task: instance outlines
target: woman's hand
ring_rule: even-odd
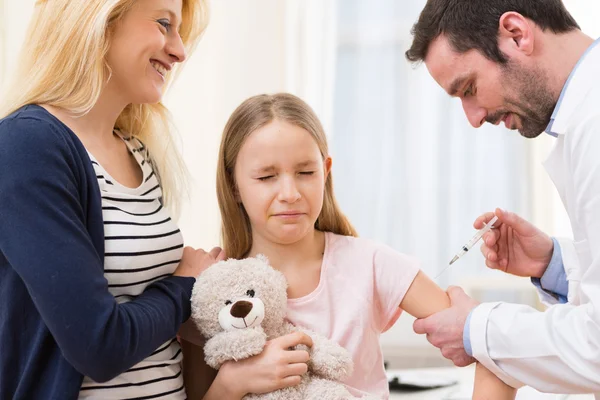
[[[185,247],[183,251],[183,256],[177,268],[173,274],[175,276],[191,277],[195,278],[201,274],[206,269],[217,262],[225,260],[226,256],[225,251],[218,247],[213,248],[210,252],[206,252],[202,249],[195,249],[191,247]]]

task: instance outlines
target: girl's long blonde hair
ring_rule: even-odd
[[[247,256],[252,246],[252,233],[249,218],[243,206],[238,200],[234,171],[238,155],[247,137],[260,128],[275,120],[285,121],[302,128],[311,134],[319,148],[324,161],[329,155],[328,146],[324,130],[314,111],[302,99],[290,94],[282,93],[273,95],[260,95],[249,98],[236,109],[229,119],[224,130],[219,152],[217,171],[217,193],[222,221],[222,244],[229,258],[240,258]],[[347,236],[357,236],[357,233],[345,215],[341,212],[334,195],[332,175],[330,172],[325,183],[323,207],[315,225],[316,229]]]
[[[85,115],[93,108],[110,76],[110,70],[106,62],[106,55],[110,46],[110,28],[139,0],[38,0],[19,59],[17,71],[0,102],[0,119],[29,104],[46,104],[64,109],[76,115]],[[153,104],[129,104],[118,117],[115,128],[140,139],[146,144],[161,178],[164,202],[176,216],[179,209],[179,191],[185,185],[186,169],[174,141],[174,132],[168,111],[161,103]],[[183,0],[181,37],[187,52],[191,53],[208,23],[208,7],[205,0]]]

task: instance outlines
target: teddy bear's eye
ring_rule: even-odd
[[[255,291],[251,289],[252,290],[248,290],[246,294],[250,297],[252,297],[252,299],[255,295]]]
[[[233,303],[231,302],[233,301],[227,300],[225,301],[225,305],[229,305]]]

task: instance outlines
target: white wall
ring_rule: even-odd
[[[238,105],[249,96],[260,93],[282,91],[285,85],[284,18],[284,2],[277,0],[254,0],[250,2],[239,0],[220,0],[212,2],[212,12],[210,24],[199,46],[165,100],[172,112],[181,135],[184,156],[193,178],[191,185],[191,197],[183,211],[180,224],[187,244],[206,248],[219,244],[220,217],[216,199],[215,182],[217,155],[222,131],[229,116]]]
[[[0,89],[5,80],[16,67],[16,58],[22,42],[25,36],[26,30],[33,8],[34,0],[22,0],[16,1],[4,0],[0,0],[0,37],[0,67]]]

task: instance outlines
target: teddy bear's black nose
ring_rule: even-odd
[[[240,300],[242,301],[237,301],[232,307],[230,311],[230,313],[233,317],[240,318],[244,318],[249,314],[253,307],[252,303],[251,302]]]

